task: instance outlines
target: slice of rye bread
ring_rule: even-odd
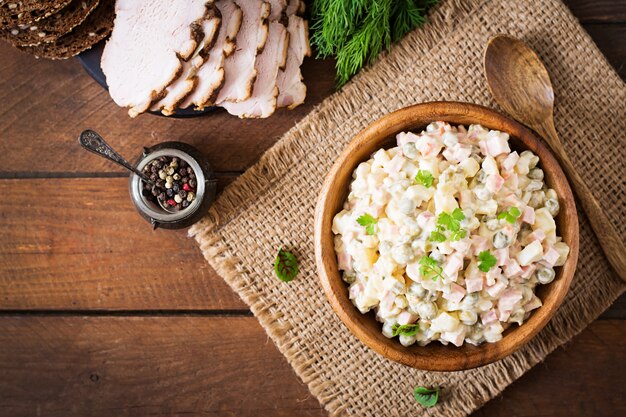
[[[32,46],[18,47],[22,51],[44,58],[53,59],[66,59],[76,55],[85,50],[90,48],[101,40],[108,36],[112,29],[115,12],[114,7],[115,3],[113,1],[103,0],[87,18],[85,21],[68,34],[61,37],[54,42]]]
[[[29,24],[51,16],[69,4],[73,0],[5,0],[0,2],[0,27],[12,27],[25,24]]]
[[[15,46],[31,46],[55,41],[62,36],[70,32],[84,21],[95,8],[99,4],[99,0],[73,0],[70,4],[49,17],[39,20],[38,22],[0,29],[0,37],[5,38]]]

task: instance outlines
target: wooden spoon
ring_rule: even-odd
[[[533,129],[543,137],[560,163],[579,199],[604,252],[613,268],[622,279],[626,282],[626,250],[622,240],[588,187],[573,166],[555,129],[553,117],[554,93],[548,72],[536,53],[522,41],[507,36],[499,35],[489,40],[484,57],[484,68],[489,88],[497,103],[517,120]]]

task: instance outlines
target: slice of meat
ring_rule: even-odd
[[[270,21],[280,21],[284,14],[287,7],[287,0],[267,0],[270,4],[270,13],[268,17]]]
[[[276,108],[276,101],[278,94],[278,88],[276,83],[279,67],[284,66],[287,58],[287,44],[288,42],[287,31],[284,25],[277,21],[270,21],[268,39],[264,49],[257,58],[256,65],[257,77],[255,81],[251,97],[243,101],[237,102],[224,102],[220,105],[225,108],[229,113],[244,118],[264,118],[273,114]]]
[[[201,25],[209,12],[212,1],[202,0],[172,0],[165,2],[158,0],[116,0],[116,15],[113,32],[104,49],[101,61],[101,66],[105,75],[111,96],[118,105],[129,108],[129,116],[135,117],[149,108],[152,103],[162,98],[165,88],[182,73],[182,61],[188,60],[196,49],[203,36]]]
[[[289,2],[286,8],[285,13],[288,17],[294,15],[301,15],[304,13],[305,9],[305,3],[301,0],[289,0]]]
[[[270,13],[270,7],[269,3],[262,1],[238,0],[236,2],[243,12],[243,21],[237,37],[237,49],[231,56],[226,59],[224,65],[225,77],[224,84],[220,90],[216,101],[216,105],[228,101],[244,101],[252,95],[252,88],[257,74],[255,63],[257,56],[264,48],[268,35],[268,28],[267,19]]]
[[[29,46],[52,42],[71,31],[77,26],[81,24],[96,7],[100,0],[73,0],[70,4],[48,17],[33,23],[8,26],[0,29],[0,36],[6,39],[14,45],[19,46]]]
[[[289,17],[287,30],[289,34],[289,47],[285,69],[280,71],[277,78],[277,84],[279,91],[277,102],[277,107],[287,107],[291,109],[303,103],[305,99],[307,90],[303,80],[300,67],[305,56],[310,56],[311,52],[309,44],[308,33],[308,26],[306,21],[297,15],[290,15]]]
[[[242,22],[242,11],[240,7],[235,4],[233,0],[219,0],[216,5],[222,17],[222,22],[216,42],[210,52],[207,61],[196,71],[197,81],[195,88],[183,102],[179,107],[186,108],[193,105],[196,109],[201,109],[212,104],[224,82],[224,64],[225,58],[231,55],[235,50],[236,45],[235,41]]]
[[[163,98],[152,105],[151,110],[156,111],[160,111],[165,115],[170,115],[174,114],[176,108],[193,90],[197,83],[197,71],[204,63],[208,55],[216,40],[221,23],[221,19],[219,11],[214,7],[212,7],[212,12],[202,23],[202,29],[204,36],[193,55],[188,61],[183,61],[181,75],[166,88]]]

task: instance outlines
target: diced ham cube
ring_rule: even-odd
[[[456,162],[460,162],[470,157],[471,153],[471,147],[472,146],[458,143],[450,147],[446,148],[442,154],[447,160]]]
[[[485,185],[486,189],[490,191],[492,193],[497,193],[502,187],[504,183],[504,178],[498,174],[488,175]]]
[[[417,314],[413,314],[408,311],[404,311],[398,315],[397,320],[398,324],[403,325],[414,323],[418,318]]]
[[[489,270],[486,275],[486,281],[488,285],[494,285],[495,282],[501,278],[502,272],[501,268],[497,267],[494,267]]]
[[[488,149],[485,141],[481,140],[478,144],[482,154],[484,155],[488,155]]]
[[[522,221],[527,223],[531,225],[534,224],[535,220],[535,213],[534,208],[530,206],[526,206],[523,213],[522,217]]]
[[[486,143],[487,153],[493,157],[503,154],[507,153],[506,154],[510,153],[510,149],[508,143],[507,137],[500,133],[493,133],[493,131],[489,133],[485,142]]]
[[[461,269],[463,265],[463,256],[458,254],[448,256],[443,267],[443,271],[445,275],[453,279],[457,276],[459,269]]]
[[[480,252],[487,250],[489,247],[489,240],[486,238],[482,236],[478,235],[473,235],[471,238],[472,248],[473,254],[477,256]]]
[[[498,316],[495,310],[494,309],[490,309],[489,311],[480,314],[482,324],[486,325],[497,322],[498,320]]]
[[[494,255],[496,258],[497,262],[497,266],[501,266],[506,265],[509,260],[509,249],[508,247],[506,248],[498,249],[494,251]]]
[[[465,282],[467,292],[470,293],[480,291],[483,289],[483,278],[481,277],[476,277],[478,278],[474,278],[466,279]]]
[[[486,291],[491,297],[496,298],[499,296],[502,291],[506,288],[506,284],[501,281],[499,281],[493,285],[486,288]]]
[[[518,262],[514,259],[510,259],[506,265],[504,269],[504,271],[505,275],[509,278],[516,276],[522,273],[523,271]]]
[[[546,235],[544,231],[540,229],[536,229],[531,233],[526,236],[523,242],[525,244],[529,244],[534,241],[537,241],[542,242],[546,237]]]
[[[417,223],[420,228],[425,229],[427,224],[435,218],[434,214],[429,211],[424,211],[419,214],[416,219]]]
[[[466,290],[461,286],[455,283],[451,283],[450,287],[450,291],[447,293],[444,292],[443,297],[444,298],[455,303],[459,303],[462,300],[466,293]]]
[[[519,154],[515,151],[511,153],[502,161],[501,165],[504,170],[508,171],[512,171],[517,163],[519,159]]]
[[[440,151],[442,147],[442,143],[435,138],[428,135],[423,135],[416,143],[416,147],[423,157],[427,158],[436,156]]]
[[[499,308],[498,309],[498,315],[499,321],[506,322],[509,318],[512,311],[510,310],[503,310]]]
[[[533,310],[542,306],[542,303],[540,299],[535,295],[533,295],[530,301],[526,303],[523,307],[524,311],[527,312]]]
[[[533,265],[530,265],[522,267],[522,271],[521,278],[528,279],[534,273],[537,268],[537,265],[535,264],[531,264]]]
[[[507,288],[500,296],[499,303],[498,305],[500,309],[505,310],[512,310],[517,303],[522,299],[522,290],[515,288]]]
[[[544,253],[543,258],[545,262],[546,263],[551,267],[552,267],[556,264],[559,259],[560,255],[559,253],[553,246],[549,245],[547,251]]]
[[[455,250],[461,255],[464,255],[469,249],[471,245],[471,243],[468,238],[456,241],[454,241],[450,242],[450,246]]]
[[[350,255],[348,253],[344,252],[340,252],[337,256],[338,256],[338,268],[341,270],[348,271],[352,269],[352,259]]]

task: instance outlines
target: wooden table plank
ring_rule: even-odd
[[[80,150],[76,140],[80,131],[90,128],[102,134],[113,147],[128,158],[133,158],[140,153],[142,147],[168,140],[179,140],[197,146],[209,159],[216,171],[241,171],[253,163],[284,133],[324,98],[334,91],[334,62],[307,59],[302,69],[308,86],[307,103],[291,111],[281,109],[273,117],[262,120],[240,120],[220,110],[206,117],[175,119],[146,114],[134,119],[129,118],[125,111],[114,104],[107,93],[86,74],[77,60],[61,61],[38,60],[12,48],[5,42],[0,42],[0,121],[0,177],[7,173],[29,176],[34,172],[58,173],[63,172],[121,172],[115,165]]]
[[[124,415],[129,416],[163,415],[252,416],[324,416],[324,412],[296,376],[253,317],[72,317],[4,316],[0,321],[0,406],[4,414],[16,417],[41,415],[68,417]],[[626,321],[601,320],[595,322],[564,349],[559,349],[524,377],[505,390],[503,395],[490,403],[475,415],[483,417],[508,416],[616,416],[626,414],[626,399],[622,396],[626,358]],[[408,391],[413,383],[407,381]]]
[[[605,23],[622,23],[626,22],[626,3],[622,0],[565,0],[564,2],[570,9],[575,16],[583,23],[596,23],[600,22]]]
[[[208,266],[194,240],[188,238],[185,230],[178,231],[154,230],[136,212],[129,198],[126,178],[79,178],[75,179],[17,179],[0,181],[0,224],[0,309],[75,309],[142,310],[199,309],[246,310],[246,306],[222,279]],[[220,178],[221,187],[233,178]]]

